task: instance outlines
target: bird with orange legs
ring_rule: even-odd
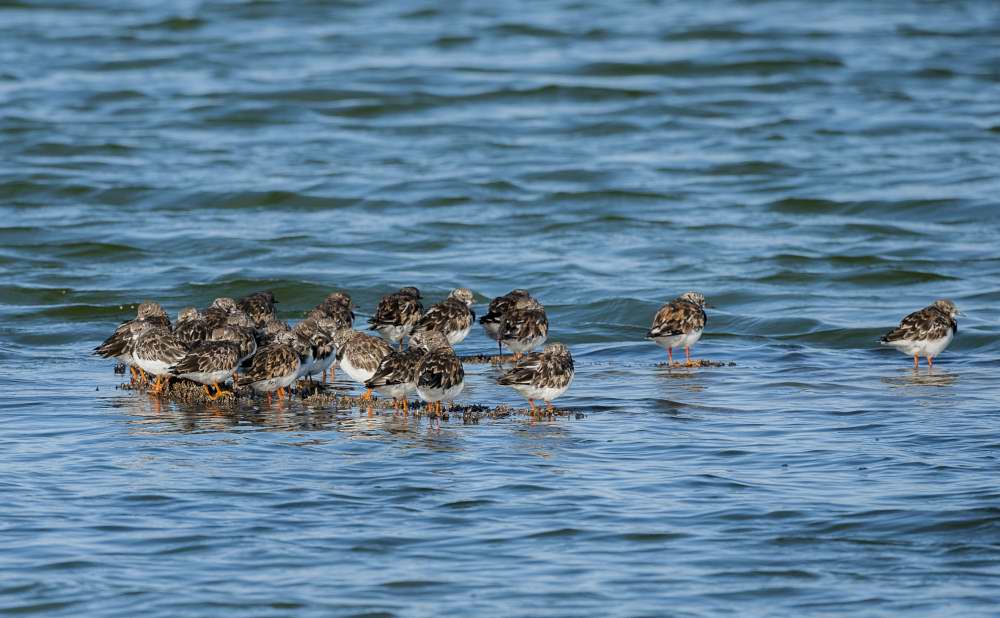
[[[273,392],[280,399],[286,397],[286,389],[295,382],[300,368],[300,357],[294,346],[296,337],[292,332],[278,332],[273,342],[259,349],[253,357],[244,374],[237,379],[237,386],[248,386],[258,393],[266,394],[269,404]]]
[[[686,292],[660,308],[654,317],[652,325],[646,337],[668,351],[668,363],[673,366],[672,352],[673,348],[683,348],[685,352],[686,365],[690,367],[694,364],[690,356],[690,349],[701,337],[707,321],[707,316],[704,309],[712,306],[706,304],[704,295],[696,292]]]
[[[512,387],[528,400],[533,415],[537,412],[535,400],[545,401],[547,413],[553,411],[552,401],[564,393],[569,387],[575,375],[574,363],[569,350],[563,343],[551,343],[546,345],[542,351],[525,355],[508,371],[497,380],[498,384]]]
[[[903,318],[899,326],[882,337],[880,342],[913,357],[914,370],[919,368],[919,356],[924,356],[929,367],[933,367],[933,359],[946,349],[958,332],[957,316],[963,315],[952,301],[941,298],[930,305]]]

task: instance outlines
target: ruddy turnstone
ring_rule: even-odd
[[[114,333],[98,346],[94,348],[94,354],[106,358],[112,358],[130,367],[133,382],[141,377],[138,373],[131,359],[132,347],[136,335],[147,326],[157,326],[169,329],[171,325],[168,317],[162,306],[154,302],[142,302],[137,309],[137,317],[122,323],[116,329]]]
[[[188,352],[187,347],[166,328],[148,325],[141,329],[132,346],[132,363],[147,373],[157,376],[151,392],[157,395],[161,393],[172,375],[170,368],[182,360]]]
[[[524,396],[529,402],[532,412],[536,411],[534,400],[539,399],[545,401],[547,410],[552,411],[551,401],[564,393],[572,381],[575,373],[573,359],[567,347],[560,343],[551,343],[546,345],[542,351],[526,355],[498,380],[498,384],[511,386]]]
[[[344,327],[335,333],[334,338],[338,363],[352,379],[364,385],[369,380],[373,377],[383,359],[393,351],[392,347],[383,339]],[[368,388],[362,399],[371,399],[372,389]]]
[[[446,300],[431,307],[419,321],[413,329],[412,333],[431,331],[436,331],[445,335],[449,344],[456,345],[467,337],[475,320],[475,315],[471,308],[475,301],[473,292],[466,288],[457,288],[451,292]]]
[[[491,339],[497,341],[501,354],[502,352],[502,345],[499,341],[498,334],[502,319],[506,312],[512,308],[518,300],[526,299],[530,297],[529,291],[521,289],[515,289],[505,295],[501,296],[495,298],[490,302],[487,313],[478,320],[482,326],[487,336]]]
[[[232,392],[222,390],[219,385],[226,382],[236,371],[240,363],[241,350],[238,344],[227,341],[204,341],[194,346],[183,358],[169,369],[172,375],[193,381],[202,384],[205,394],[211,401],[221,396]],[[214,395],[209,389],[209,385],[214,386]]]
[[[352,310],[353,304],[350,296],[343,292],[338,291],[328,295],[315,309],[321,312],[330,318],[345,322],[349,326],[353,326],[355,316]]]
[[[242,312],[232,298],[225,297],[221,297],[215,299],[209,307],[201,311],[202,316],[207,323],[209,327],[213,329],[219,326],[226,324],[231,315]]]
[[[376,330],[391,343],[399,343],[399,349],[403,346],[403,338],[409,335],[415,325],[420,321],[423,311],[420,292],[416,287],[404,287],[395,293],[384,296],[378,303],[375,313],[369,320],[370,330]]]
[[[442,409],[441,400],[451,401],[464,389],[464,367],[444,334],[434,330],[415,333],[411,339],[411,346],[424,349],[426,353],[418,362],[416,370],[417,375],[416,390],[419,397],[430,405],[432,411],[440,415]]]
[[[277,391],[278,399],[285,397],[285,389],[292,385],[296,379],[300,365],[300,357],[293,347],[295,340],[295,335],[290,332],[281,332],[276,335],[274,342],[260,349],[253,357],[250,365],[243,376],[239,377],[237,381],[237,386],[248,386],[258,393],[266,393],[269,403],[271,399],[271,393]]]
[[[258,291],[243,297],[236,301],[238,308],[248,315],[253,322],[254,328],[259,328],[272,319],[276,318],[275,304],[277,303],[271,291]]]
[[[408,395],[416,390],[417,376],[417,367],[426,352],[422,349],[412,347],[405,351],[395,351],[384,357],[374,375],[364,384],[367,388],[372,389],[380,394],[395,399],[397,408],[401,400],[404,412],[408,412]]]
[[[529,297],[517,300],[502,316],[498,330],[498,339],[501,344],[509,348],[514,354],[515,360],[519,359],[522,355],[545,343],[548,333],[548,322],[546,313],[543,306],[534,298]]]
[[[913,356],[914,368],[919,368],[919,356],[923,355],[926,359],[929,367],[933,367],[933,359],[947,348],[958,331],[956,316],[963,315],[951,300],[941,299],[920,310],[907,315],[901,322],[900,326],[880,338],[881,343],[895,348],[905,354]]]
[[[690,348],[701,338],[707,319],[704,309],[712,305],[706,305],[704,296],[696,292],[687,292],[659,308],[654,318],[651,328],[645,337],[668,351],[668,361],[672,365],[672,348],[684,347],[687,365],[691,366]]]
[[[181,310],[174,325],[173,331],[175,336],[190,348],[208,339],[211,330],[196,308],[192,307],[188,307]]]

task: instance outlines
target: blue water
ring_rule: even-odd
[[[997,616],[1000,593],[1000,398],[996,306],[1000,298],[1000,4],[982,1],[617,3],[223,2],[151,3],[0,1],[0,612],[4,615],[87,616]],[[517,286],[527,288],[548,307],[552,339],[569,344],[579,371],[557,418],[536,420],[521,414],[467,424],[455,414],[437,428],[420,418],[302,403],[193,406],[116,388],[123,378],[89,351],[148,298],[171,311],[264,288],[275,291],[283,318],[295,319],[335,288],[351,292],[362,316],[400,285],[417,285],[432,302],[458,285],[472,288],[482,303]],[[663,351],[642,339],[659,304],[693,288],[716,306],[695,355],[727,366],[667,370]],[[944,296],[966,313],[955,341],[930,370],[874,343],[902,316]],[[498,369],[470,363],[462,404],[523,406],[515,392],[493,385]],[[477,329],[457,350],[462,355],[490,353],[494,346]]]

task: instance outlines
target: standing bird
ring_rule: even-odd
[[[336,333],[334,337],[337,359],[340,365],[352,379],[364,385],[374,376],[384,358],[393,352],[392,347],[383,339],[347,328],[343,328]],[[368,400],[372,397],[372,388],[368,387],[361,399]]]
[[[281,332],[276,335],[275,341],[257,351],[245,373],[237,381],[238,386],[250,386],[256,393],[265,393],[270,403],[271,393],[276,391],[279,399],[285,397],[285,389],[294,383],[300,367],[300,360],[299,355],[293,347],[295,335],[289,332]]]
[[[178,362],[168,369],[172,375],[193,381],[202,384],[205,395],[212,401],[223,395],[232,393],[224,390],[218,385],[226,382],[230,377],[234,376],[240,362],[240,345],[227,341],[203,341],[195,346]],[[209,389],[210,384],[214,389],[214,395]]]
[[[475,301],[473,292],[466,288],[457,288],[451,292],[446,300],[431,307],[412,330],[412,336],[418,333],[430,331],[436,331],[443,334],[450,345],[456,345],[467,337],[475,320],[475,315],[471,308]]]
[[[395,293],[384,296],[378,303],[375,313],[369,320],[370,330],[376,330],[391,343],[399,343],[399,349],[402,350],[403,338],[409,335],[415,326],[420,320],[423,313],[423,307],[420,302],[421,296],[419,290],[415,287],[404,287]]]
[[[141,377],[138,373],[131,357],[134,340],[138,333],[149,325],[162,327],[167,329],[171,327],[169,318],[160,304],[146,301],[138,305],[136,318],[124,322],[117,327],[114,333],[98,346],[94,348],[94,354],[104,358],[112,358],[124,364],[129,365],[133,383]]]
[[[672,348],[683,347],[685,351],[686,363],[689,367],[693,364],[690,355],[690,349],[701,337],[708,317],[703,309],[712,305],[706,305],[704,296],[696,292],[687,292],[659,308],[654,318],[651,328],[645,337],[668,351],[668,361],[672,364]]]
[[[375,373],[365,384],[366,388],[373,389],[381,395],[393,398],[397,408],[401,400],[404,413],[409,411],[408,396],[416,390],[417,382],[417,367],[426,352],[422,349],[412,347],[405,351],[395,351],[384,357]]]
[[[487,336],[491,339],[497,341],[500,352],[502,355],[502,344],[500,343],[498,335],[501,321],[506,312],[513,308],[516,302],[530,297],[529,291],[521,289],[515,289],[505,295],[501,296],[495,298],[490,302],[487,313],[478,320],[482,326]]]
[[[509,348],[514,354],[515,361],[525,354],[546,342],[548,333],[548,321],[544,308],[535,298],[527,297],[516,301],[510,309],[503,314],[498,330],[498,339],[501,344]]]
[[[196,308],[192,307],[188,307],[181,310],[178,315],[178,318],[174,325],[173,332],[175,336],[180,340],[189,348],[191,348],[208,339],[211,331],[206,322]]]
[[[241,298],[236,301],[238,308],[249,316],[252,321],[255,328],[261,328],[265,324],[272,319],[276,319],[275,301],[274,294],[270,291],[258,291]]]
[[[529,354],[516,363],[511,369],[498,379],[498,384],[513,387],[529,401],[532,413],[536,412],[534,400],[539,399],[545,401],[547,411],[553,411],[551,401],[561,395],[567,390],[575,375],[573,359],[567,347],[560,343],[550,343],[545,346],[543,351]]]
[[[146,325],[136,337],[132,349],[132,363],[147,373],[157,376],[151,392],[156,395],[160,394],[172,376],[170,369],[184,358],[188,352],[187,347],[166,328]]]
[[[416,390],[419,397],[430,405],[432,411],[441,414],[441,400],[451,401],[464,389],[464,368],[444,334],[437,331],[424,331],[414,335],[410,345],[426,350],[426,354],[419,361],[416,368]]]
[[[919,356],[923,355],[926,359],[929,367],[933,367],[933,359],[948,347],[958,331],[958,325],[955,317],[963,315],[952,301],[944,299],[934,301],[931,305],[908,315],[901,321],[900,326],[880,338],[881,344],[890,346],[908,355],[912,355],[915,369],[919,367]]]

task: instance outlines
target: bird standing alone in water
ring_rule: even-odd
[[[951,300],[941,299],[920,310],[907,315],[896,328],[880,338],[880,343],[894,348],[913,357],[914,369],[919,368],[919,358],[922,354],[926,359],[929,367],[933,367],[933,359],[947,348],[958,331],[956,316],[963,315]]]
[[[672,348],[679,347],[684,348],[687,366],[691,366],[690,348],[701,338],[707,319],[704,309],[711,306],[705,303],[705,296],[696,292],[686,292],[677,298],[662,306],[655,316],[651,328],[645,337],[668,351],[668,361],[672,365]]]

